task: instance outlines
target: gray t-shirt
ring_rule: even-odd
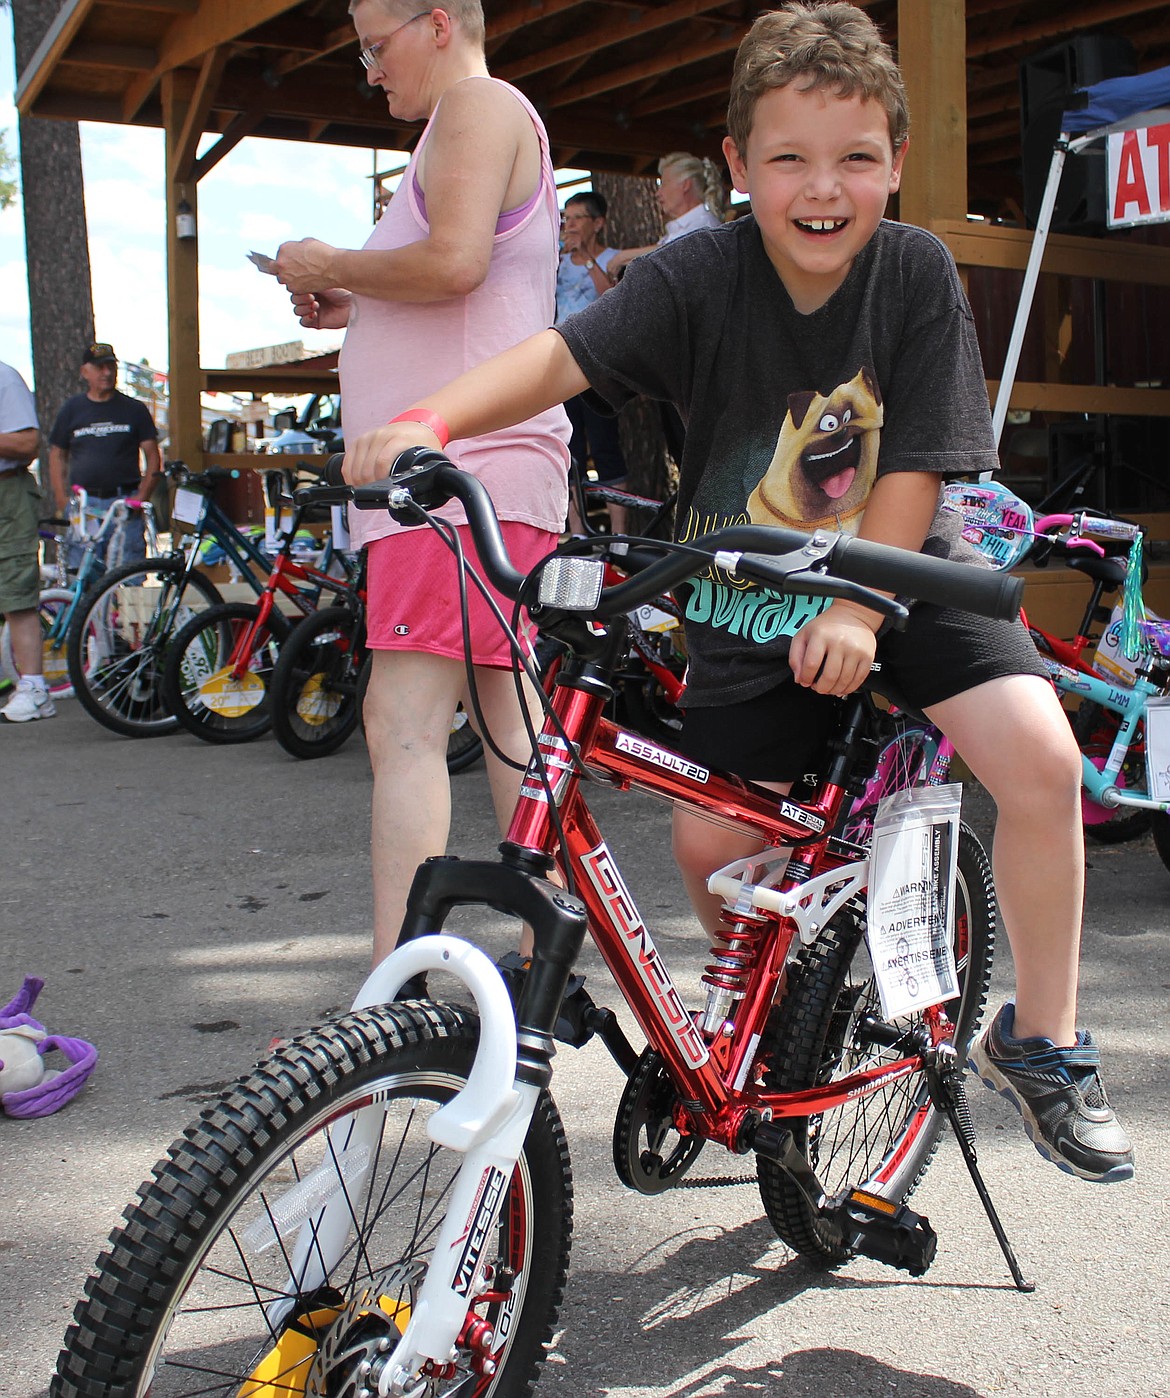
[[[34,398],[30,390],[17,370],[0,360],[0,433],[14,433],[38,427]],[[10,459],[0,456],[0,475],[20,469],[27,463],[23,460]]]
[[[929,471],[943,479],[997,468],[998,462],[973,319],[952,258],[939,239],[916,227],[883,221],[829,301],[810,315],[800,315],[766,254],[756,223],[751,216],[713,230],[696,232],[633,262],[618,287],[557,327],[592,386],[616,409],[640,393],[675,403],[688,429],[680,475],[677,534],[683,540],[725,525],[746,522],[856,531],[875,479],[891,471]],[[764,692],[789,674],[785,660],[792,635],[829,603],[827,599],[777,596],[767,590],[705,575],[688,586],[684,600],[690,663],[687,700],[692,707],[748,699]],[[939,513],[924,551],[951,557],[975,557],[958,536],[957,516]]]

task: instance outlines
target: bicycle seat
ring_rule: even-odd
[[[1101,583],[1110,590],[1118,588],[1124,583],[1127,566],[1125,557],[1111,556],[1101,557],[1091,554],[1086,553],[1066,556],[1067,566]]]

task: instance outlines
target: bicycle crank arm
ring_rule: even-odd
[[[754,1131],[751,1148],[782,1167],[816,1210],[819,1220],[832,1230],[838,1245],[916,1276],[924,1275],[933,1260],[937,1249],[937,1236],[926,1217],[862,1190],[853,1190],[842,1199],[826,1202],[824,1190],[806,1157],[796,1145],[791,1131],[779,1121],[764,1121]]]

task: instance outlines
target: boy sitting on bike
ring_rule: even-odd
[[[760,16],[738,49],[724,151],[736,189],[751,196],[752,216],[683,238],[633,263],[620,285],[577,315],[471,371],[394,422],[359,439],[347,457],[345,475],[355,485],[386,477],[400,451],[501,428],[591,388],[616,411],[638,393],[673,402],[687,423],[677,512],[680,539],[744,520],[808,529],[846,529],[866,539],[945,556],[968,556],[939,500],[944,480],[999,466],[971,312],[948,250],[921,228],[884,221],[888,196],[898,189],[907,147],[908,115],[900,71],[871,20],[851,3],[791,5]],[[908,630],[880,639],[878,614],[841,599],[778,597],[758,587],[734,585],[713,571],[690,586],[685,605],[689,661],[682,749],[698,760],[784,792],[821,755],[839,704],[867,679],[878,654],[884,679],[947,735],[999,808],[993,861],[1000,904],[1015,959],[1017,990],[971,1049],[971,1066],[1018,1107],[1039,1153],[1081,1178],[1112,1182],[1133,1176],[1133,1148],[1104,1096],[1097,1045],[1075,1022],[1084,863],[1078,749],[1025,628],[925,604],[913,606]],[[718,928],[719,908],[705,887],[708,873],[759,848],[733,832],[681,811],[675,818],[675,851],[688,893],[709,933]]]

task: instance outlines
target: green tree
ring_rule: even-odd
[[[15,159],[7,147],[7,131],[0,131],[0,210],[6,209],[15,202],[18,187],[15,180],[9,177],[10,173],[15,167]]]

